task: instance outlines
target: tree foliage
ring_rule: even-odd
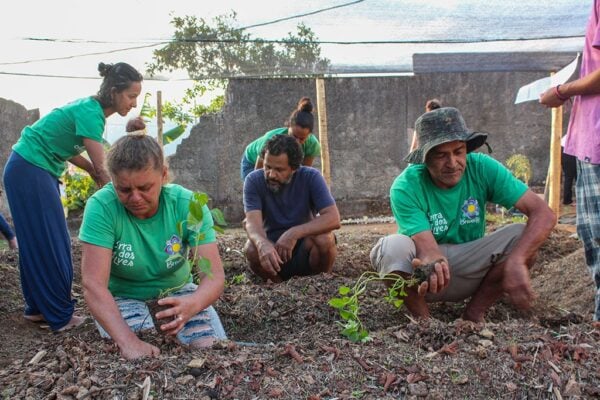
[[[321,57],[321,50],[314,33],[310,28],[303,24],[298,24],[296,33],[288,33],[287,37],[275,43],[254,38],[242,28],[237,28],[236,12],[226,15],[222,15],[214,18],[211,23],[203,19],[192,16],[174,17],[171,22],[175,29],[172,42],[153,52],[153,60],[147,67],[148,73],[153,74],[165,71],[171,72],[178,69],[186,70],[190,77],[195,80],[211,78],[225,78],[237,76],[251,76],[260,77],[309,75],[326,73],[330,64],[329,60]]]
[[[288,33],[287,37],[275,42],[254,38],[242,28],[236,28],[237,23],[235,11],[230,14],[216,17],[210,22],[194,16],[173,17],[171,23],[175,30],[172,41],[164,47],[154,51],[152,62],[147,65],[147,72],[152,75],[162,72],[171,72],[184,69],[195,82],[185,93],[180,102],[164,102],[162,112],[163,116],[183,126],[193,122],[202,115],[219,111],[224,104],[223,90],[229,77],[280,77],[307,76],[326,73],[329,68],[330,60],[321,57],[321,50],[314,32],[303,24],[298,24],[296,33]],[[214,95],[208,105],[198,104],[197,100],[208,93]]]

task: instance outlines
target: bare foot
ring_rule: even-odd
[[[81,316],[73,315],[70,321],[64,326],[56,331],[57,332],[64,332],[74,328],[80,325],[84,322],[85,322],[86,318]]]
[[[24,315],[24,318],[29,321],[34,322],[45,322],[45,319],[43,315],[41,314],[36,314],[34,315]]]

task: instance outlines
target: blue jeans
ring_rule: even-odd
[[[208,337],[213,337],[220,340],[227,339],[223,326],[218,315],[211,305],[188,320],[181,331],[176,335],[179,342],[183,344],[188,345],[196,341],[204,339]],[[138,332],[146,330],[154,330],[155,328],[153,321],[148,308],[144,301],[120,297],[116,297],[115,299],[122,317],[133,332]],[[173,297],[184,296],[192,293],[196,290],[197,285],[190,283],[172,294]],[[110,338],[110,336],[102,326],[96,320],[96,325],[102,338]]]

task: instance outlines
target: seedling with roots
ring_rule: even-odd
[[[338,310],[339,314],[343,321],[338,323],[341,329],[341,334],[353,342],[358,342],[363,343],[371,340],[368,331],[360,319],[359,314],[360,307],[359,300],[359,296],[365,292],[369,283],[376,281],[386,283],[388,287],[387,293],[384,297],[385,300],[396,308],[400,308],[404,303],[404,299],[407,295],[406,288],[419,285],[428,279],[430,274],[433,272],[435,264],[441,261],[440,259],[428,264],[416,267],[411,277],[407,279],[398,274],[392,273],[386,275],[382,277],[377,272],[369,271],[363,273],[352,287],[343,286],[339,287],[338,292],[340,296],[330,299],[329,305]]]
[[[198,192],[194,192],[190,201],[188,214],[186,220],[179,221],[177,225],[177,232],[180,238],[184,237],[184,230],[188,230],[189,242],[198,242],[205,239],[208,230],[202,230],[204,214],[203,206],[207,205],[209,198],[205,193]],[[199,284],[204,277],[212,278],[211,264],[209,259],[198,255],[195,246],[191,252],[191,257],[189,260],[192,272],[194,283]],[[218,233],[223,233],[225,225],[227,225],[222,213],[219,209],[209,209],[214,221],[214,225],[210,228],[214,230]],[[174,251],[172,255],[167,259],[167,263],[171,263],[175,266],[190,255],[186,252],[180,251]],[[158,295],[158,299],[164,298],[169,296],[183,287],[187,282],[172,288],[161,290]],[[156,300],[151,300],[148,304],[154,319],[156,312],[171,306],[161,306],[157,304]],[[181,246],[181,240],[177,243],[173,243],[173,246]]]

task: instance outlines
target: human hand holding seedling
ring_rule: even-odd
[[[181,330],[191,317],[195,315],[200,310],[197,310],[196,303],[191,296],[180,296],[176,297],[166,297],[158,300],[158,304],[162,306],[172,306],[155,314],[158,319],[171,318],[173,320],[160,326],[161,331],[168,335],[174,336]]]
[[[443,258],[438,259],[432,262],[425,264],[418,258],[414,258],[412,261],[412,266],[414,270],[414,275],[420,281],[417,291],[420,296],[425,296],[428,292],[433,293],[438,293],[444,290],[448,286],[450,279],[450,272],[447,260]]]

